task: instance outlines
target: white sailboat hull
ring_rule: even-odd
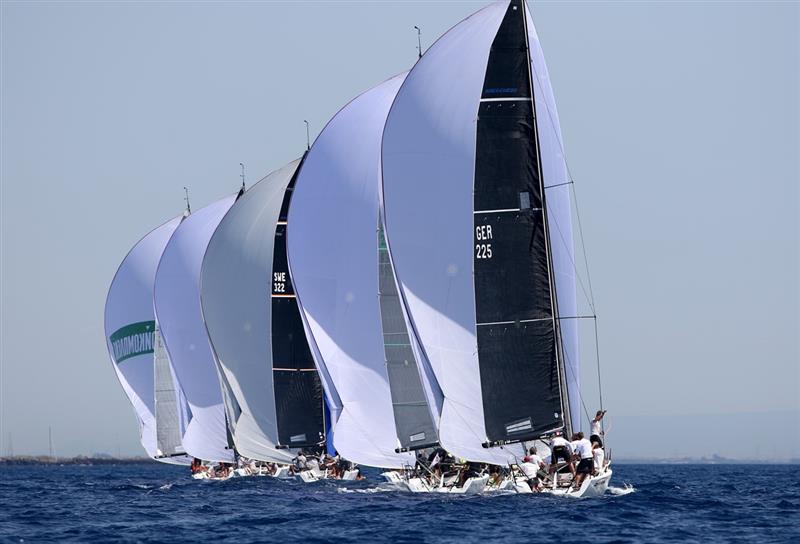
[[[562,496],[574,498],[589,498],[602,496],[608,488],[613,472],[609,467],[603,473],[596,476],[587,477],[582,483],[581,487],[577,490],[573,490],[572,487],[552,489],[543,489],[542,492],[558,496]]]
[[[400,473],[396,471],[388,471],[381,474],[385,480],[396,487],[400,490],[407,491],[414,493],[437,493],[470,495],[479,494],[483,492],[489,479],[489,475],[478,477],[468,478],[462,486],[455,486],[455,477],[448,479],[442,479],[437,485],[433,485],[425,479],[417,477],[406,478]]]

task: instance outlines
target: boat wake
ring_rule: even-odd
[[[607,490],[611,495],[622,496],[630,494],[635,492],[637,490],[630,484],[625,484],[624,487],[609,486]]]
[[[376,487],[360,489],[350,489],[346,487],[338,487],[337,490],[338,493],[356,493],[369,494],[389,492],[397,491],[397,489],[392,486],[380,486]]]

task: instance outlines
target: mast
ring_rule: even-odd
[[[562,414],[566,435],[571,436],[572,430],[569,397],[566,378],[560,323],[557,300],[556,283],[553,271],[553,265],[545,189],[542,171],[542,161],[539,140],[539,132],[533,72],[533,66],[530,51],[529,35],[527,21],[527,2],[522,0],[521,16],[523,20],[528,71],[533,115],[533,130],[536,152],[538,173],[541,197],[548,271],[549,278],[553,330],[556,343],[556,363],[558,367],[561,394]]]

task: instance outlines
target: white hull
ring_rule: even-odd
[[[607,490],[613,473],[611,469],[607,468],[603,473],[596,476],[587,477],[582,483],[580,489],[573,490],[571,486],[566,488],[546,488],[541,491],[547,493],[558,496],[564,496],[574,498],[589,498],[602,496]]]
[[[417,477],[406,478],[400,473],[396,471],[388,471],[381,474],[386,480],[386,481],[401,490],[408,491],[415,493],[432,493],[455,494],[470,495],[479,494],[483,492],[489,479],[489,475],[477,477],[468,478],[461,487],[455,485],[455,477],[448,479],[442,478],[437,485],[433,485],[425,479]]]
[[[309,469],[300,472],[299,475],[302,480],[306,483],[311,483],[326,479],[335,479],[329,477],[329,470],[321,471],[318,469]],[[345,471],[341,478],[336,478],[337,480],[350,481],[356,481],[360,472],[356,469]]]

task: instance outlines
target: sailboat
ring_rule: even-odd
[[[387,241],[402,295],[424,351],[444,397],[439,426],[439,444],[450,453],[471,462],[507,467],[519,465],[527,446],[560,431],[568,435],[580,427],[580,391],[576,291],[572,233],[570,188],[556,108],[542,51],[524,0],[495,2],[464,20],[436,41],[411,70],[399,90],[386,121],[382,146],[383,207]],[[603,492],[612,474],[608,468],[597,477],[588,477],[578,494]]]
[[[136,413],[140,431],[140,440],[149,457],[164,463],[188,465],[190,461],[182,447],[178,415],[185,407],[180,390],[171,378],[158,330],[153,303],[153,288],[157,265],[170,238],[182,220],[182,216],[177,216],[151,231],[134,246],[122,261],[110,285],[105,306],[105,329],[107,345],[115,372]]]
[[[191,213],[179,224],[166,246],[159,262],[154,284],[154,303],[156,317],[174,377],[186,398],[189,408],[181,439],[186,453],[195,458],[212,463],[221,463],[225,469],[234,462],[234,453],[228,446],[225,414],[217,367],[203,320],[200,304],[199,285],[202,259],[211,236],[224,215],[234,202],[235,194]]]
[[[248,190],[241,192],[239,198],[222,220],[208,243],[202,265],[200,295],[204,322],[234,408],[229,414],[233,443],[238,453],[246,458],[275,465],[273,475],[288,476],[292,462],[301,450],[322,450],[326,441],[326,428],[331,425],[323,398],[323,387],[330,391],[327,397],[335,400],[335,394],[322,373],[318,372],[294,294],[286,256],[286,237],[287,215],[296,173],[303,159],[298,159],[267,176]]]
[[[415,356],[411,353],[403,315],[397,307],[390,307],[381,282],[395,282],[390,268],[384,267],[379,227],[380,141],[386,115],[405,74],[392,78],[354,98],[332,118],[314,142],[299,173],[289,214],[288,250],[296,294],[310,332],[341,403],[341,410],[333,437],[333,445],[343,457],[360,465],[389,469],[413,466],[416,461],[410,445],[428,446],[436,441],[436,427],[422,387]]]

